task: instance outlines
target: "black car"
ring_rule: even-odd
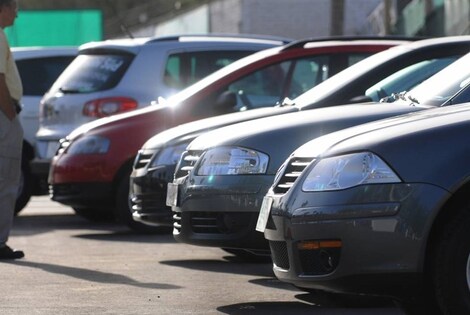
[[[331,292],[393,296],[399,298],[411,313],[435,314],[438,309],[444,314],[470,314],[470,204],[468,198],[470,187],[470,103],[466,103],[409,114],[350,128],[314,139],[297,149],[285,162],[279,170],[274,183],[264,200],[257,227],[269,241],[275,275],[281,280],[307,290],[323,290]]]

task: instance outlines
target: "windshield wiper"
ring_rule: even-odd
[[[417,99],[411,95],[407,95],[407,98],[414,103],[419,104],[420,104],[418,100],[419,99]]]
[[[381,99],[380,100],[379,102],[384,103],[392,103],[398,100],[406,100],[404,96],[406,92],[407,91],[402,91],[404,92],[396,93],[392,93],[392,94]]]

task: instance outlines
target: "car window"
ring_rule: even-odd
[[[254,108],[274,105],[280,100],[283,87],[291,62],[286,60],[285,62],[274,64],[257,71],[234,82],[227,87],[227,90],[235,93],[239,100],[237,104],[237,108]]]
[[[316,85],[324,81],[334,74],[371,55],[370,53],[354,53],[350,54],[340,54],[316,56],[294,60],[293,65],[292,78],[287,84],[285,96],[291,99],[295,98],[307,91]]]
[[[341,54],[310,56],[286,61],[268,66],[236,81],[229,85],[227,90],[234,92],[238,97],[237,109],[241,110],[245,109],[272,106],[281,101],[286,97],[293,99],[307,91],[316,85],[322,82],[332,75],[371,55],[362,52],[357,54]]]
[[[317,56],[319,57],[314,57],[296,60],[293,65],[292,78],[286,90],[287,91],[286,96],[292,99],[303,93],[308,90],[315,85],[327,79],[329,70],[328,57],[324,56]]]
[[[459,103],[459,100],[466,102],[465,93],[464,93],[458,98],[451,99],[455,95],[470,82],[470,76],[468,70],[468,66],[470,59],[470,53],[455,61],[440,71],[430,77],[409,91],[405,93],[400,94],[399,97],[392,98],[392,101],[407,104],[422,104],[428,106],[437,106],[446,105],[446,102],[453,104]]]
[[[347,56],[348,62],[348,66],[350,66],[366,58],[371,56],[373,54],[371,53],[356,53],[352,54],[348,54]]]
[[[60,56],[58,57],[48,57],[29,59],[17,60],[16,62],[18,70],[19,71],[23,87],[24,95],[33,96],[43,96],[59,76],[75,57],[73,56]],[[39,75],[40,79],[37,79]]]
[[[371,55],[370,53],[337,53],[339,54],[327,55],[307,56],[300,58],[288,60],[273,64],[253,72],[219,89],[214,93],[206,97],[195,106],[193,115],[197,115],[213,108],[207,108],[207,104],[220,104],[219,100],[219,96],[228,93],[232,93],[236,99],[235,107],[219,106],[219,110],[230,111],[241,111],[249,109],[273,106],[280,102],[286,97],[293,99],[325,80],[333,74]]]
[[[65,93],[87,93],[106,90],[112,88],[117,85],[125,73],[133,58],[130,54],[83,54],[76,57],[70,65],[60,76],[54,84],[53,88],[61,91]]]
[[[461,83],[462,88],[458,93],[449,100],[449,104],[458,104],[468,102],[470,102],[470,78]]]
[[[235,61],[252,53],[251,51],[200,51],[198,52],[179,53],[170,55],[167,60],[165,67],[164,81],[168,87],[180,90],[198,81],[204,77]]]
[[[449,65],[453,62],[458,59],[458,56],[451,56],[453,57],[437,58],[429,60],[425,60],[413,65],[411,65],[395,73],[379,82],[365,91],[365,95],[369,97],[372,101],[377,102],[381,99],[396,93],[404,92],[413,88],[431,76]]]

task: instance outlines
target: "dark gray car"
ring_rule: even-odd
[[[468,54],[408,93],[397,96],[398,100],[390,104],[348,105],[325,108],[273,117],[265,118],[221,128],[198,137],[189,146],[181,158],[174,183],[168,186],[168,203],[173,206],[174,236],[177,241],[198,245],[237,249],[258,253],[263,250],[269,254],[267,243],[262,236],[254,230],[262,200],[272,182],[278,168],[294,149],[309,140],[334,131],[371,121],[433,107],[470,101],[468,80],[470,73],[466,66],[470,61],[470,54]],[[298,173],[294,172],[288,176],[294,176]],[[461,92],[455,95],[462,88]]]
[[[444,314],[470,314],[470,215],[468,198],[470,173],[470,149],[468,142],[470,135],[470,103],[410,114],[347,129],[318,138],[302,146],[291,155],[279,170],[274,183],[263,203],[258,227],[269,241],[273,259],[275,276],[300,288],[341,292],[398,296],[408,303],[418,296],[425,296],[424,310],[414,307],[421,314],[434,314],[436,300]]]

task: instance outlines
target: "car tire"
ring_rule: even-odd
[[[25,161],[21,163],[21,172],[20,179],[17,196],[15,207],[15,215],[17,215],[28,203],[31,198],[32,194],[33,186],[33,178],[29,166],[28,162]]]
[[[458,210],[456,215],[445,225],[443,230],[436,245],[435,258],[432,270],[432,280],[434,284],[434,288],[437,301],[444,314],[470,314],[470,241],[470,228],[470,204]]]
[[[129,182],[130,170],[126,175],[122,177],[118,185],[116,195],[116,204],[115,211],[114,215],[117,221],[125,224],[132,230],[139,233],[146,234],[168,234],[172,232],[172,227],[160,227],[147,225],[140,222],[135,221],[132,216],[129,201]]]

